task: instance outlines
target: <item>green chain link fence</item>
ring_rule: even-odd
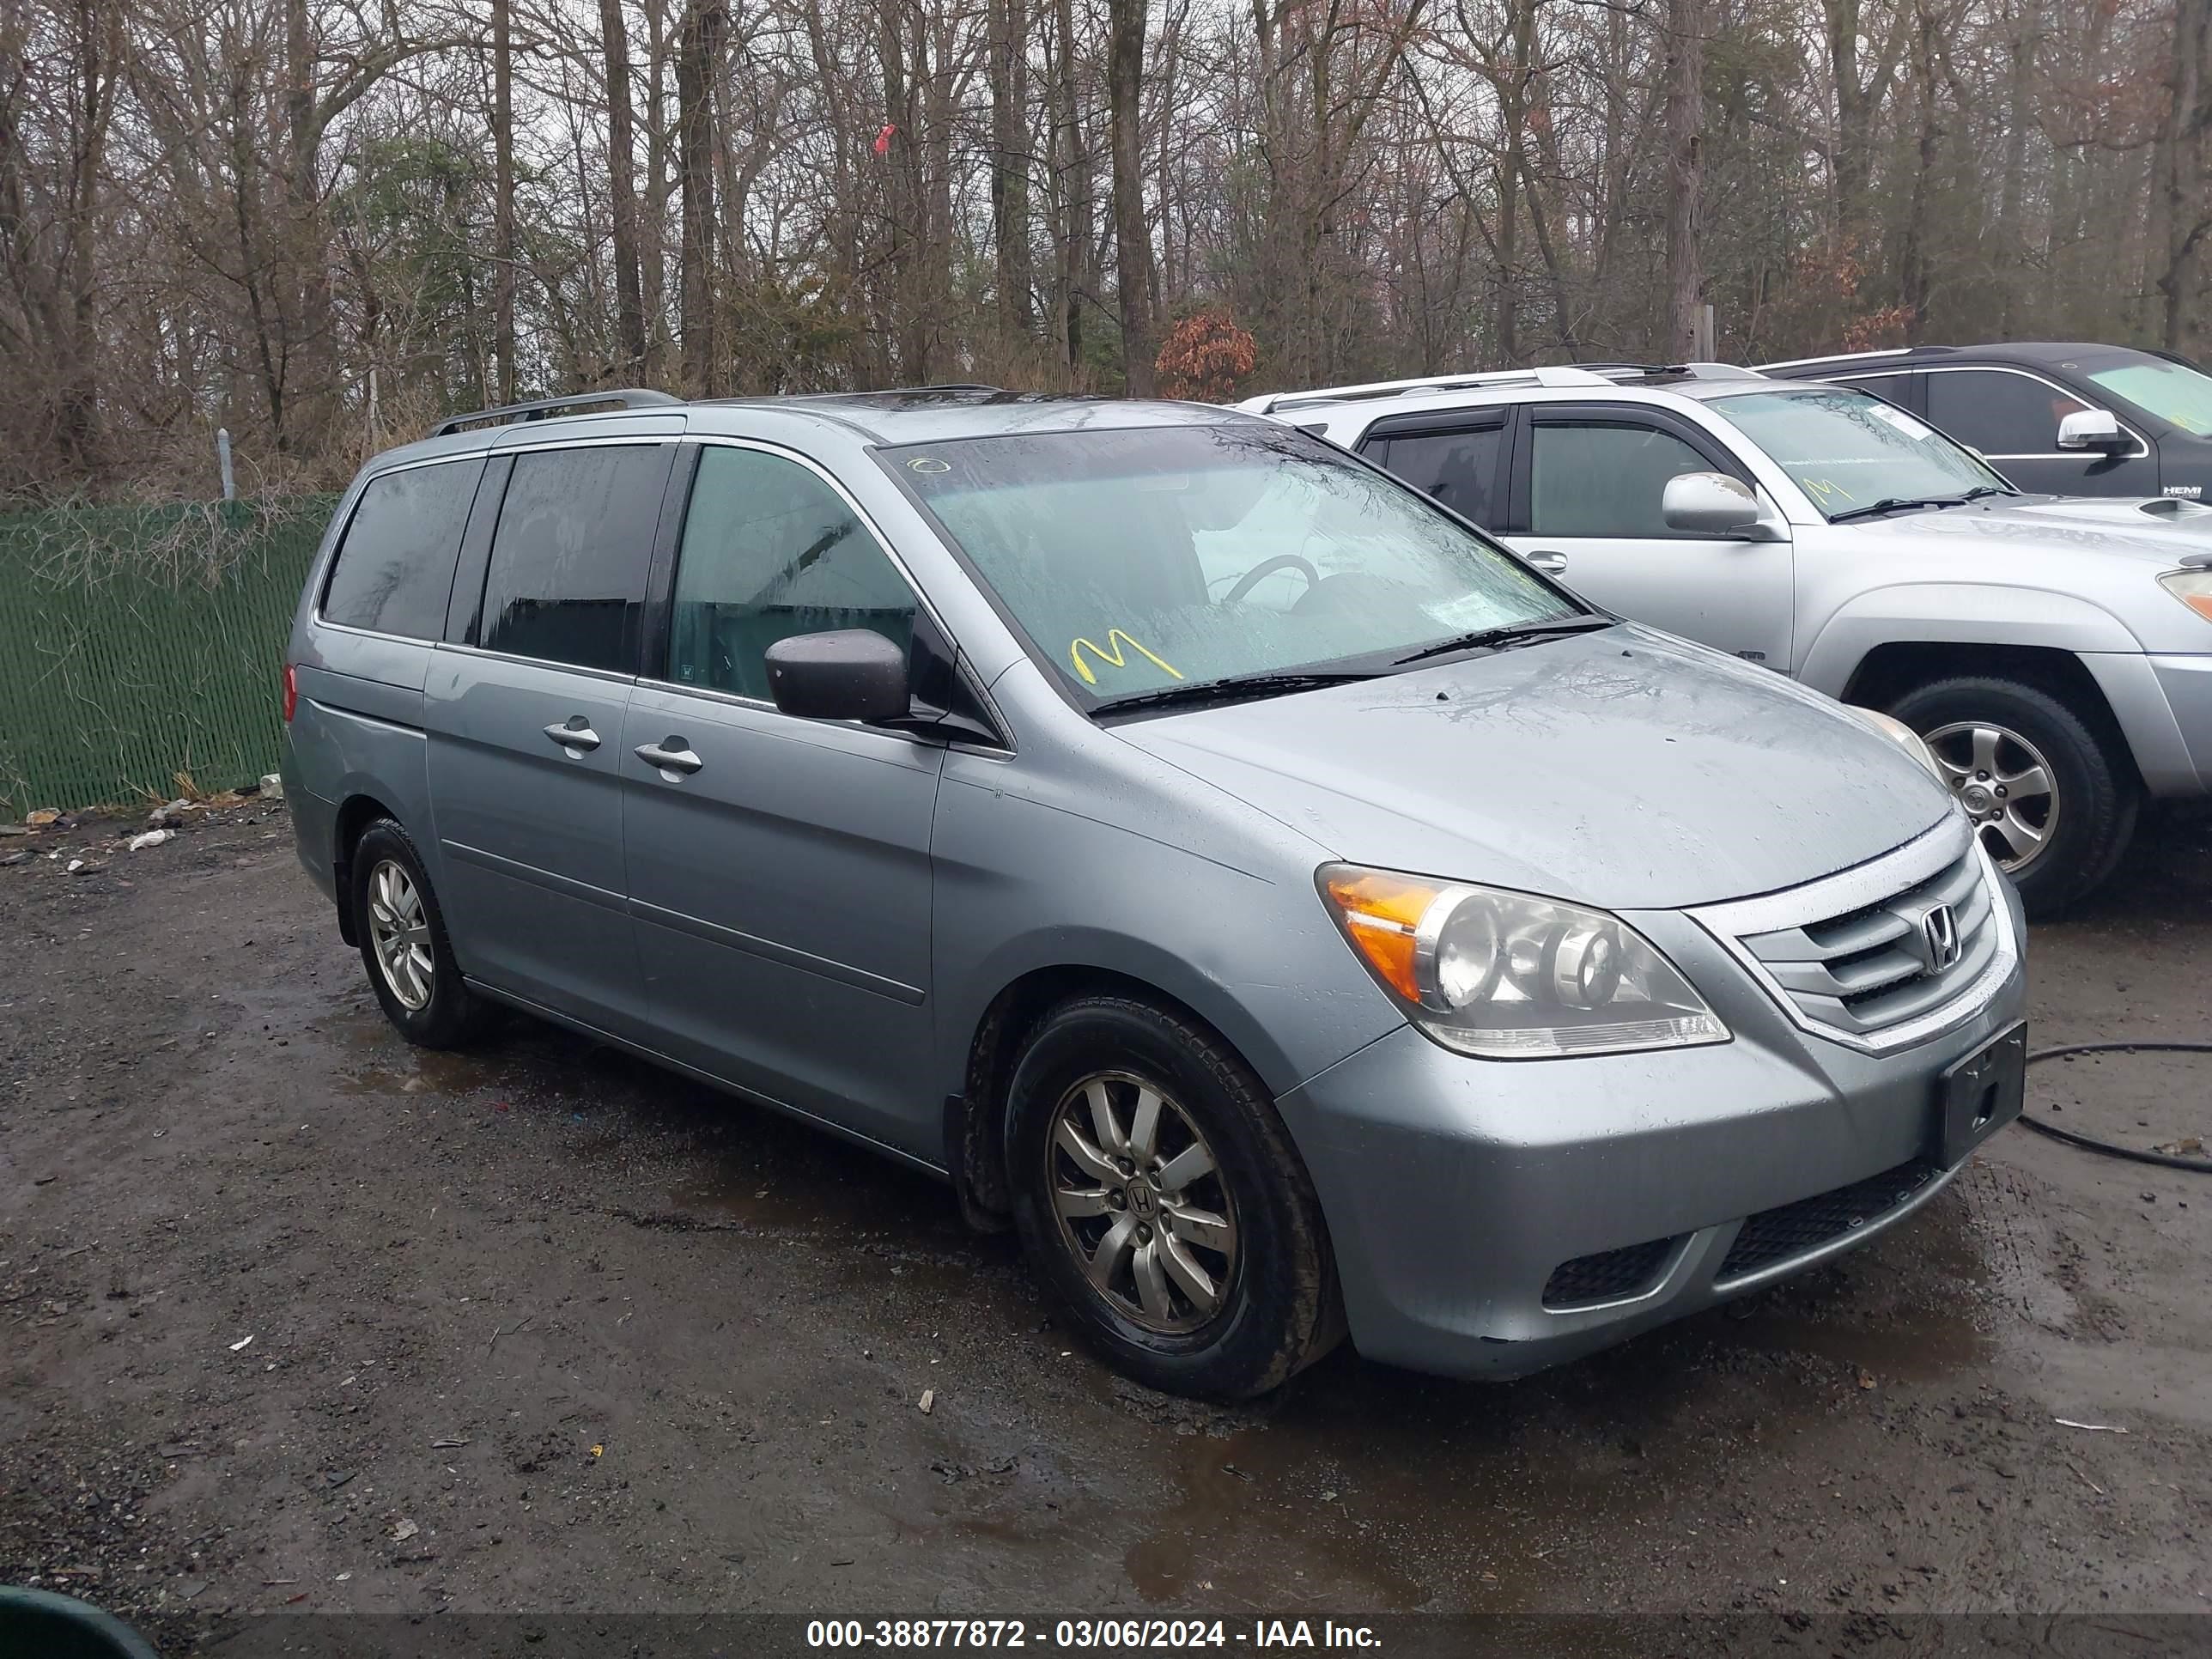
[[[42,805],[67,810],[169,798],[187,785],[213,793],[275,769],[281,732],[281,659],[300,590],[336,498],[315,496],[203,507],[85,507],[0,515],[0,818],[17,818]]]

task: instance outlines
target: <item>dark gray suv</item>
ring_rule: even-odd
[[[2023,937],[2018,902],[1911,738],[1756,667],[1593,610],[1407,485],[1304,432],[1218,408],[944,391],[691,405],[630,393],[610,413],[495,410],[372,461],[344,499],[304,593],[287,659],[287,783],[300,848],[398,1030],[425,1045],[464,1042],[495,1002],[543,1015],[947,1178],[972,1218],[1011,1221],[1070,1322],[1125,1370],[1158,1388],[1240,1396],[1277,1384],[1347,1331],[1368,1355],[1456,1375],[1513,1375],[1565,1358],[1825,1260],[1914,1213],[2020,1104]]]
[[[2176,355],[2095,343],[2012,342],[1977,346],[1926,345],[1763,365],[1766,375],[1849,385],[1885,398],[1974,449],[2022,491],[2057,495],[2205,499],[2212,483],[2212,376]]]

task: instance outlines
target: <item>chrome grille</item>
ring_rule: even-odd
[[[1897,851],[1850,871],[1786,892],[1700,909],[1692,914],[1755,973],[1801,1025],[1856,1047],[1880,1051],[1918,1041],[1964,1019],[1986,1003],[2017,957],[2011,927],[1986,862],[1963,820],[1954,817]]]

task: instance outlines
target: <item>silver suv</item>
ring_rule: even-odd
[[[1342,387],[1255,398],[1243,406],[1325,435],[1413,483],[1601,605],[1777,670],[1844,701],[1884,709],[1923,735],[1991,851],[2020,885],[2031,914],[2062,906],[2101,883],[2126,849],[2142,796],[2203,797],[2212,787],[2212,511],[2174,500],[2084,500],[2022,495],[1981,459],[1902,408],[1856,389],[1774,380],[1725,365],[1670,369],[1561,368]]]
[[[495,410],[371,462],[343,500],[303,595],[286,663],[287,780],[300,850],[398,1030],[434,1047],[469,1040],[495,1004],[528,1010],[945,1177],[972,1219],[1012,1223],[1070,1323],[1130,1373],[1161,1388],[1232,1396],[1268,1389],[1348,1334],[1369,1356],[1462,1376],[1528,1371],[1801,1269],[1910,1216],[2020,1104],[2023,940],[2017,901],[1906,734],[1725,656],[1593,611],[1414,491],[1305,434],[1212,408],[945,391],[692,405],[626,393],[613,413]]]

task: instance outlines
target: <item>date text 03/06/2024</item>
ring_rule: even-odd
[[[902,1620],[815,1620],[806,1626],[807,1645],[822,1649],[1041,1649],[1070,1650],[1158,1650],[1181,1649],[1327,1649],[1372,1651],[1381,1648],[1380,1638],[1370,1626],[1327,1620],[1255,1619],[1244,1626],[1220,1620],[1067,1619],[1054,1620],[933,1619]]]

